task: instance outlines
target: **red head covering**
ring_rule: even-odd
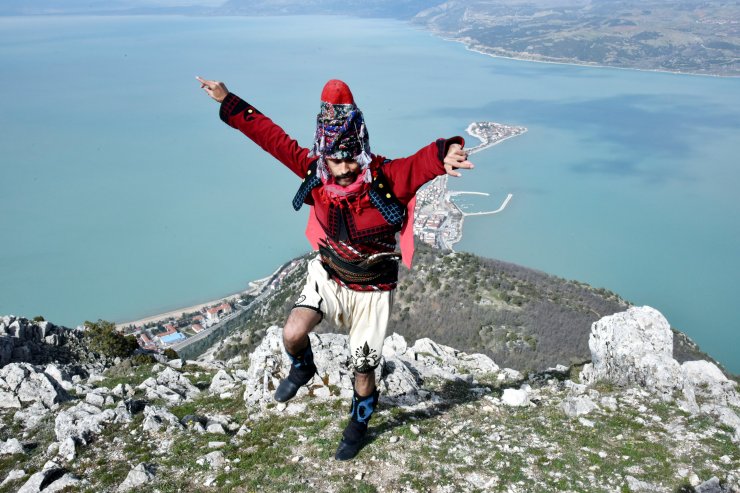
[[[355,104],[352,93],[348,85],[343,81],[336,79],[332,79],[327,82],[324,87],[321,94],[321,101],[331,104]]]

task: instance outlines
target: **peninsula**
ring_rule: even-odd
[[[437,178],[417,192],[417,200],[414,227],[414,234],[425,243],[437,248],[446,249],[452,249],[454,245],[462,239],[464,217],[472,215],[486,215],[495,214],[503,211],[512,198],[513,194],[508,194],[498,209],[490,211],[472,212],[464,211],[453,202],[452,197],[465,194],[489,196],[489,193],[479,192],[453,191],[448,190],[448,176],[444,175]],[[491,122],[473,122],[467,127],[466,132],[481,141],[478,145],[468,149],[468,155],[476,153],[510,138],[523,134],[528,130],[524,127],[512,126]]]

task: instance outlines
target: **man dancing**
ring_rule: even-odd
[[[323,88],[312,149],[303,148],[277,125],[253,106],[229,91],[223,83],[197,77],[202,89],[220,105],[220,119],[241,132],[286,166],[303,180],[293,200],[293,208],[298,211],[304,203],[311,206],[306,234],[318,256],[309,262],[306,283],[289,316],[283,331],[284,347],[292,363],[288,377],[281,381],[274,395],[275,401],[284,402],[294,397],[301,386],[307,385],[317,371],[308,335],[324,317],[349,331],[349,343],[354,372],[354,392],[349,421],[335,455],[337,461],[354,458],[363,446],[369,421],[376,407],[379,395],[375,383],[375,370],[379,363],[398,276],[399,258],[410,268],[413,249],[413,211],[415,193],[424,184],[440,175],[461,176],[457,170],[474,168],[467,158],[462,137],[439,139],[406,158],[390,160],[371,152],[368,133],[363,117],[348,86],[340,80],[330,80]],[[400,231],[401,255],[396,252],[396,234]]]

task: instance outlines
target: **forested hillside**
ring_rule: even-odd
[[[499,365],[523,371],[538,371],[560,364],[568,365],[589,360],[588,336],[592,323],[607,315],[624,310],[630,304],[614,293],[602,288],[598,289],[577,281],[570,281],[517,265],[483,258],[467,253],[436,250],[418,242],[412,271],[402,267],[389,332],[397,332],[411,341],[425,337],[467,352],[481,352],[491,357]],[[282,326],[302,286],[305,270],[305,265],[288,276],[262,307],[240,322],[237,335],[220,342],[216,352],[218,358],[225,359],[240,354],[247,355],[261,340],[267,328],[272,325]],[[710,358],[682,333],[676,331],[674,339],[674,357],[679,361]],[[316,330],[321,333],[342,331],[323,321]]]

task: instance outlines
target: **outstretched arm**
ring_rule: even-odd
[[[457,177],[462,175],[457,169],[470,169],[474,167],[472,163],[467,160],[467,154],[464,150],[464,140],[461,136],[448,139],[439,139],[433,143],[426,146],[413,155],[408,157],[393,160],[385,164],[383,171],[391,183],[393,191],[398,199],[405,205],[412,199],[419,187],[438,176],[446,174]]]
[[[309,150],[302,147],[279,126],[251,105],[244,101],[234,94],[229,92],[224,83],[196,77],[205,93],[221,105],[220,112],[221,119],[230,126],[240,131],[303,179],[311,161]]]

